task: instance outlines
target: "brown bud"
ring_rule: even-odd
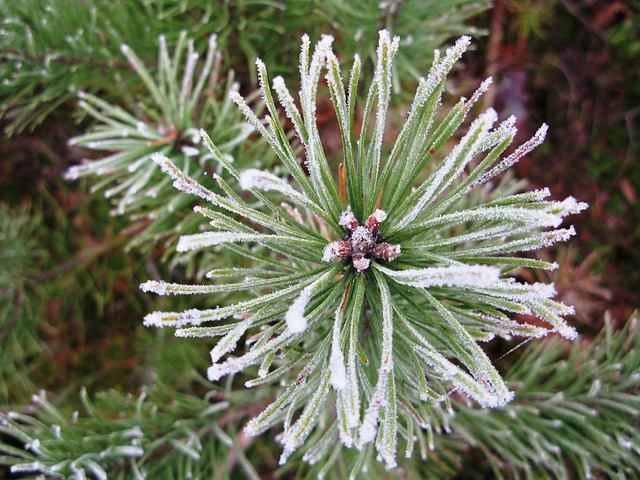
[[[401,248],[400,245],[395,245],[384,242],[375,245],[373,255],[376,258],[384,260],[392,260],[398,257],[401,252]]]

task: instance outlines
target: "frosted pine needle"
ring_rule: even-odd
[[[557,265],[521,255],[571,238],[575,228],[558,228],[567,215],[579,213],[588,207],[572,198],[549,202],[549,189],[517,193],[489,189],[486,183],[521,159],[543,141],[547,128],[544,124],[531,139],[507,153],[516,133],[514,117],[497,124],[498,114],[490,109],[468,123],[465,118],[491,83],[485,80],[468,101],[461,98],[439,124],[437,120],[446,76],[471,42],[464,36],[442,55],[436,54],[431,71],[420,82],[404,126],[395,140],[385,133],[391,90],[392,61],[400,42],[382,30],[374,74],[363,109],[360,131],[354,131],[354,115],[361,65],[357,56],[345,86],[338,58],[331,49],[332,37],[323,37],[313,50],[308,37],[303,37],[300,59],[301,91],[297,106],[282,77],[275,77],[271,91],[266,65],[256,61],[267,116],[260,118],[236,91],[229,94],[246,118],[266,140],[283,165],[284,175],[254,169],[236,170],[205,132],[200,132],[214,160],[220,163],[220,175],[206,187],[195,181],[166,156],[158,153],[152,157],[173,180],[175,188],[200,198],[205,204],[194,209],[210,223],[206,232],[185,232],[178,243],[177,250],[228,249],[247,260],[245,265],[213,269],[202,285],[183,285],[157,281],[144,282],[141,289],[162,295],[237,292],[234,301],[214,309],[151,313],[145,318],[146,325],[179,327],[178,336],[217,337],[208,374],[211,382],[258,365],[258,376],[245,382],[250,388],[267,382],[281,382],[283,393],[245,427],[251,436],[283,423],[281,464],[299,448],[307,448],[304,458],[313,463],[341,447],[374,450],[390,469],[395,466],[398,448],[410,456],[415,441],[432,446],[431,414],[451,392],[485,407],[503,406],[514,396],[479,344],[496,336],[538,338],[554,331],[570,339],[577,335],[562,317],[573,309],[554,300],[554,285],[521,283],[510,273],[519,268],[557,269]],[[342,154],[328,159],[315,118],[317,96],[328,94],[319,88],[324,73],[342,139]],[[279,117],[282,111],[293,126],[293,141]],[[304,165],[300,164],[294,142],[303,146]],[[457,128],[469,123],[464,135],[456,135]],[[451,139],[460,138],[454,147],[444,152]],[[481,186],[482,196],[466,195]],[[530,323],[523,319],[522,314],[538,317]],[[316,443],[303,447],[311,435]],[[467,198],[483,198],[473,205]],[[276,107],[273,92],[283,108]]]
[[[103,178],[92,189],[104,189],[104,195],[112,200],[115,214],[126,215],[134,222],[139,222],[137,232],[130,245],[143,248],[156,243],[160,239],[175,238],[176,229],[185,228],[191,230],[198,225],[198,215],[180,216],[173,215],[176,210],[184,210],[194,199],[190,196],[176,193],[158,167],[150,158],[150,154],[157,152],[172,156],[172,160],[198,179],[204,176],[211,159],[210,153],[204,145],[197,129],[205,127],[216,137],[225,155],[238,154],[236,147],[244,141],[253,130],[252,126],[243,121],[241,113],[233,109],[232,101],[226,94],[222,99],[218,98],[222,91],[239,88],[230,74],[227,86],[216,83],[220,61],[215,34],[210,37],[201,60],[196,50],[196,42],[187,38],[183,30],[171,55],[165,37],[160,35],[158,62],[151,71],[129,46],[121,45],[121,51],[143,86],[131,112],[120,106],[114,105],[97,96],[83,92],[78,93],[80,107],[96,120],[97,125],[88,133],[72,138],[69,143],[105,154],[98,160],[85,160],[82,164],[71,167],[66,174],[67,179],[98,175]],[[144,111],[144,122],[138,118]]]

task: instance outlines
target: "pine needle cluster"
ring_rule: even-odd
[[[208,378],[214,381],[258,365],[257,377],[246,382],[247,388],[278,381],[286,386],[276,400],[245,426],[248,434],[257,435],[278,424],[283,424],[281,464],[301,447],[314,429],[322,431],[321,439],[305,449],[304,458],[312,464],[332,456],[339,446],[358,448],[361,464],[373,451],[390,468],[396,466],[399,446],[410,455],[414,444],[432,427],[429,406],[446,400],[453,392],[484,407],[504,406],[514,395],[479,344],[497,337],[540,338],[554,331],[571,340],[577,333],[561,318],[574,310],[555,300],[553,284],[518,282],[518,268],[556,269],[558,265],[519,255],[568,240],[575,232],[573,227],[559,228],[565,216],[583,211],[587,205],[572,198],[550,202],[548,189],[496,196],[470,208],[464,200],[476,189],[490,189],[492,181],[542,142],[546,131],[544,124],[529,141],[509,150],[517,132],[513,116],[500,122],[491,108],[470,122],[464,121],[491,81],[485,81],[469,99],[460,99],[442,119],[437,115],[447,75],[468,47],[471,39],[463,37],[441,57],[437,51],[432,68],[420,82],[405,121],[389,152],[383,150],[392,85],[393,60],[400,42],[383,29],[379,35],[376,68],[362,107],[356,102],[361,70],[360,58],[356,55],[346,83],[330,37],[325,35],[312,51],[309,38],[304,35],[300,57],[300,96],[297,104],[280,76],[270,82],[264,62],[256,61],[261,93],[269,115],[260,120],[236,91],[230,95],[246,118],[265,139],[287,171],[285,177],[257,169],[238,170],[202,130],[201,134],[213,158],[223,166],[228,178],[215,174],[215,190],[196,181],[161,152],[152,158],[173,179],[173,186],[204,201],[194,209],[210,222],[211,230],[179,238],[178,252],[222,246],[251,260],[251,268],[217,268],[208,272],[206,284],[186,285],[153,280],[142,284],[143,291],[182,295],[236,292],[246,299],[212,309],[149,313],[145,325],[176,328],[177,337],[219,337],[212,351]],[[325,78],[342,141],[342,157],[336,173],[326,155],[316,119],[318,88]],[[279,117],[272,89],[305,152],[302,166]],[[449,143],[463,124],[466,130],[452,148]],[[530,320],[514,319],[515,315],[529,315]]]
[[[71,167],[66,175],[69,180],[91,175],[103,177],[92,190],[105,189],[104,196],[114,200],[116,214],[128,214],[134,222],[141,222],[144,226],[132,240],[131,245],[140,247],[151,245],[175,232],[194,227],[193,215],[180,219],[174,213],[188,206],[192,198],[184,194],[174,195],[169,180],[149,158],[150,153],[159,152],[170,155],[181,168],[198,178],[203,176],[212,156],[202,147],[198,128],[205,124],[220,140],[220,149],[232,162],[235,148],[245,140],[254,129],[244,121],[226,96],[224,101],[218,101],[220,57],[215,34],[210,37],[204,61],[200,62],[193,43],[183,31],[171,54],[164,36],[160,36],[157,72],[154,76],[131,48],[123,43],[121,50],[145,87],[136,94],[139,98],[129,111],[89,93],[80,92],[80,107],[99,122],[90,132],[71,139],[70,143],[93,151],[107,152],[106,156],[97,160],[86,160],[84,164]],[[238,87],[230,74],[225,89],[236,91]]]

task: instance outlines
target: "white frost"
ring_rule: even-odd
[[[361,258],[355,258],[354,257],[353,262],[354,269],[355,267],[358,272],[360,272],[364,271],[368,269],[370,265],[370,259],[368,259],[363,257]]]
[[[416,287],[450,286],[461,287],[477,287],[485,285],[488,286],[498,281],[500,273],[498,268],[490,266],[478,265],[460,265],[444,267],[435,267],[423,269],[393,270],[389,269],[376,263],[376,268],[387,275],[398,283]]]
[[[387,215],[385,211],[380,209],[376,209],[372,214],[378,223],[382,223],[387,217]]]
[[[313,284],[304,289],[300,295],[289,308],[285,316],[285,320],[289,329],[294,333],[299,333],[304,331],[307,326],[307,321],[304,315],[305,309],[310,299],[312,291]]]
[[[207,232],[199,234],[188,235],[180,237],[176,249],[179,253],[223,244],[241,242],[251,242],[265,240],[272,240],[280,238],[276,235],[258,234],[228,232]]]
[[[344,357],[340,342],[340,325],[342,316],[341,312],[342,304],[335,313],[335,318],[332,335],[331,355],[329,360],[330,380],[331,385],[337,390],[343,390],[347,384],[347,375],[345,366]]]
[[[339,247],[342,243],[339,241],[333,241],[326,245],[323,250],[323,255],[322,260],[325,262],[329,262],[335,259],[340,258]]]

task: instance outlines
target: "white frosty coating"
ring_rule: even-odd
[[[368,259],[363,257],[361,258],[353,259],[353,265],[356,270],[360,272],[367,270],[369,267],[371,262],[370,259]]]
[[[88,469],[96,478],[98,480],[108,480],[108,474],[99,464],[94,461],[90,459],[86,459],[83,463]],[[73,471],[73,462],[71,465]],[[78,473],[75,470],[74,473]]]
[[[513,396],[512,392],[508,391],[505,386],[500,384],[498,389],[487,379],[479,379],[475,378],[461,368],[454,364],[440,353],[430,344],[428,340],[415,329],[410,322],[406,322],[405,326],[410,333],[417,339],[419,343],[415,345],[414,351],[418,355],[439,374],[451,381],[456,389],[463,391],[480,404],[485,407],[493,407],[503,405],[509,401]]]
[[[452,47],[447,48],[445,55],[441,62],[438,61],[439,53],[435,56],[434,60],[434,64],[436,63],[440,66],[444,67],[448,72],[452,67],[467,49],[471,42],[471,37],[464,35],[459,38]]]
[[[344,362],[344,355],[342,351],[339,347],[332,347],[331,355],[329,364],[330,374],[331,374],[330,381],[333,387],[337,390],[343,390],[346,386],[346,370]]]
[[[352,233],[350,240],[352,245],[359,244],[368,244],[374,241],[374,240],[369,229],[363,226],[358,226]]]
[[[348,211],[344,211],[341,215],[339,221],[339,225],[342,226],[347,227],[347,228],[354,224],[358,223],[356,218],[354,214],[352,212]]]
[[[347,377],[344,359],[344,355],[340,343],[340,321],[342,316],[340,310],[342,308],[342,304],[335,313],[335,318],[332,335],[332,341],[330,358],[329,362],[330,380],[331,385],[337,390],[342,390],[346,387],[347,381]]]
[[[224,363],[217,363],[212,365],[207,371],[207,376],[210,381],[217,381],[222,377],[236,373],[264,359],[265,355],[278,349],[290,343],[294,335],[290,330],[285,330],[282,334],[257,347],[252,348],[249,352],[240,357],[227,359]]]
[[[289,197],[293,202],[306,207],[313,211],[317,215],[324,216],[324,210],[314,203],[304,194],[296,190],[288,183],[284,180],[268,172],[255,169],[249,169],[242,172],[239,177],[239,182],[242,189],[249,190],[254,188],[266,191],[277,191]]]
[[[515,282],[511,277],[510,279],[504,279],[491,283],[480,284],[475,287],[477,291],[485,293],[492,296],[503,298],[510,300],[523,302],[547,299],[553,297],[556,293],[554,285],[537,282],[532,284],[523,284]]]
[[[354,415],[350,410],[350,406],[349,397],[352,393],[352,388],[358,388],[356,384],[355,386],[349,384],[345,378],[345,388],[336,391],[336,403],[337,421],[339,429],[339,434],[340,442],[348,448],[352,448],[354,440],[351,429],[357,427],[359,422],[356,417],[354,425],[353,419]]]
[[[526,323],[522,323],[509,319],[508,317],[502,318],[480,312],[474,312],[475,316],[483,320],[490,325],[485,325],[485,328],[493,330],[497,333],[507,333],[510,335],[531,337],[536,338],[540,338],[545,336],[549,333],[549,329]]]
[[[392,79],[392,62],[393,58],[397,52],[399,44],[399,37],[394,37],[392,42],[388,30],[381,30],[379,33],[379,41],[377,49],[377,63],[373,81],[378,85],[378,92],[376,120],[374,131],[375,136],[372,147],[374,156],[372,173],[374,179],[377,179],[382,148],[381,148],[385,129],[386,115],[390,99],[390,95]]]
[[[365,444],[371,442],[375,439],[376,431],[380,408],[385,400],[388,378],[390,369],[383,369],[381,368],[379,372],[377,385],[372,398],[364,416],[359,432],[359,439],[361,444]]]
[[[322,67],[324,66],[327,53],[331,51],[332,37],[328,35],[323,35],[321,40],[317,44],[310,62],[309,59],[309,38],[306,34],[303,38],[303,43],[300,58],[301,84],[300,99],[304,122],[308,130],[309,141],[305,146],[309,170],[312,182],[317,193],[321,196],[325,196],[325,189],[321,176],[320,161],[318,157],[320,147],[312,143],[317,135],[317,128],[315,115],[316,111],[316,94]]]
[[[482,255],[513,252],[518,251],[522,252],[536,250],[542,248],[551,246],[560,241],[567,241],[571,236],[575,235],[575,230],[573,226],[567,229],[562,229],[545,232],[529,236],[528,238],[520,239],[495,245],[491,245],[484,247],[480,247],[464,251],[464,255]],[[511,233],[521,233],[517,228]]]
[[[381,296],[382,306],[382,341],[381,364],[378,374],[378,379],[373,394],[359,430],[359,436],[360,444],[363,445],[374,440],[376,433],[376,427],[378,422],[380,409],[386,401],[389,388],[390,374],[393,369],[393,350],[392,346],[393,338],[393,312],[390,293],[386,282],[380,281],[378,285]],[[385,428],[396,419],[385,418]],[[393,450],[395,450],[395,438],[393,441]],[[383,454],[386,458],[389,455]]]
[[[466,50],[471,40],[469,36],[463,36],[457,41],[453,47],[447,49],[445,58],[441,60],[439,50],[434,50],[434,56],[433,65],[429,72],[427,79],[421,78],[410,110],[409,116],[403,127],[398,139],[404,138],[406,132],[414,122],[413,121],[414,117],[421,112],[421,108],[434,93],[437,89],[442,89],[442,82],[455,63]],[[419,150],[423,148],[423,145],[432,124],[433,118],[433,114],[428,123],[427,127],[419,138],[414,144],[409,154],[409,158],[414,158]],[[406,178],[404,174],[402,178]]]
[[[158,327],[172,326],[179,327],[191,323],[184,317],[187,317],[190,311],[188,310],[182,313],[176,312],[169,312],[157,311],[147,314],[143,319],[143,325],[147,327],[153,326]]]
[[[88,169],[85,165],[76,165],[71,167],[65,172],[63,179],[67,180],[71,180],[69,181],[77,180],[82,172]]]
[[[24,448],[31,451],[40,457],[41,453],[40,448],[41,444],[39,438],[38,440],[37,438],[32,441],[25,444]]]
[[[567,241],[572,236],[576,234],[575,228],[572,226],[567,229],[560,229],[548,232],[544,232],[540,236],[545,238],[542,244],[543,247],[551,246],[556,243],[562,241]]]
[[[326,245],[323,250],[323,255],[322,260],[325,262],[329,262],[333,260],[341,257],[339,253],[339,248],[342,242],[340,241],[333,241]]]
[[[289,308],[285,316],[285,320],[288,327],[292,333],[299,333],[304,331],[307,326],[307,321],[304,315],[305,309],[310,299],[312,292],[312,284],[304,289],[300,295]]]
[[[307,326],[307,321],[304,315],[304,311],[312,295],[321,283],[325,281],[333,272],[331,269],[330,271],[322,275],[316,280],[305,288],[304,289],[299,296],[289,308],[285,316],[285,320],[289,330],[293,333],[299,333],[304,331]]]
[[[125,438],[139,439],[144,438],[144,434],[142,430],[139,426],[136,426],[132,428],[122,432],[122,436]],[[142,398],[146,398],[144,395]]]
[[[513,394],[509,392],[505,395],[497,395],[489,385],[477,380],[434,350],[429,350],[420,346],[416,346],[414,351],[434,369],[438,373],[446,379],[450,380],[456,389],[464,392],[479,403],[482,407],[496,407],[501,406],[507,403],[513,398]]]
[[[465,111],[468,111],[479,99],[483,94],[487,92],[489,88],[493,81],[492,77],[489,77],[484,80],[472,95],[469,100],[465,104]],[[515,117],[511,117],[515,122]]]
[[[280,465],[283,465],[291,454],[302,445],[310,433],[320,412],[321,407],[326,399],[329,390],[326,383],[318,388],[306,405],[297,421],[289,428],[285,430],[282,442],[284,446],[283,452],[279,461]]]
[[[199,149],[189,146],[182,146],[181,151],[184,155],[188,157],[193,157],[198,156],[202,153]]]
[[[372,215],[378,223],[382,223],[387,217],[387,215],[385,211],[380,209],[376,209],[373,213]]]
[[[499,126],[490,132],[488,134],[480,146],[480,151],[486,151],[496,146],[506,140],[509,140],[509,145],[513,140],[518,131],[515,125],[516,121],[516,117],[512,115],[505,120],[501,122]],[[474,187],[472,182],[467,188],[467,192]]]
[[[163,327],[167,326],[178,327],[182,327],[188,325],[198,325],[204,322],[209,322],[219,320],[231,316],[249,312],[264,305],[290,298],[298,292],[300,288],[299,283],[292,286],[277,290],[271,293],[259,296],[251,299],[226,306],[205,310],[191,309],[180,313],[174,312],[154,312],[145,316],[144,321],[145,326],[154,326]],[[320,280],[324,280],[337,273],[339,266],[328,271]]]
[[[287,182],[269,172],[253,169],[247,169],[240,174],[239,184],[243,189],[247,190],[255,188],[267,191],[274,190],[285,194],[289,196],[298,194]]]
[[[334,105],[336,116],[341,130],[346,131],[350,128],[349,123],[348,107],[347,100],[345,96],[345,89],[343,81],[339,62],[337,56],[332,52],[328,52],[326,60],[327,64],[327,73],[325,77],[331,93],[334,98],[332,102]],[[351,142],[348,135],[343,137],[346,149],[351,149]]]
[[[421,269],[395,270],[391,270],[376,263],[376,268],[390,277],[396,282],[402,284],[417,287],[422,287],[426,288],[435,286],[478,287],[491,285],[499,280],[500,273],[500,269],[491,266],[477,265],[466,265],[442,267],[436,267]]]
[[[300,113],[296,105],[292,96],[286,86],[284,80],[281,76],[278,76],[273,79],[273,88],[278,96],[279,101],[284,108],[287,116],[292,122],[299,138],[304,142],[306,141],[303,136]]]
[[[275,237],[271,235],[257,234],[250,234],[230,232],[205,232],[203,233],[184,236],[180,237],[176,249],[179,253],[227,243],[246,242],[250,242],[259,240],[265,237]]]
[[[266,191],[277,191],[291,198],[293,202],[300,204],[312,210],[317,214],[322,215],[324,211],[319,206],[313,202],[304,194],[296,190],[288,183],[284,180],[268,172],[255,169],[249,169],[244,171],[240,174],[239,181],[241,188],[248,190],[254,188]]]
[[[135,446],[114,446],[113,449],[113,453],[117,455],[121,455],[126,457],[135,458],[141,457],[146,453],[141,447]]]
[[[243,97],[236,91],[229,91],[229,98],[237,105],[247,121],[258,130],[263,137],[268,140],[272,140],[272,136],[264,126],[250,107],[246,103]]]
[[[570,214],[577,214],[588,208],[588,204],[585,202],[579,202],[571,196],[560,202],[552,202],[553,207],[552,208],[559,216],[563,217]]]
[[[43,463],[36,461],[35,462],[16,464],[10,466],[10,472],[17,474],[24,473],[47,472],[47,467]]]
[[[543,124],[536,132],[532,138],[519,147],[510,155],[504,159],[497,165],[474,181],[471,188],[474,188],[485,183],[492,178],[508,169],[529,153],[543,142],[546,136],[548,129],[547,125]]]
[[[409,213],[404,216],[397,225],[395,229],[402,229],[415,220],[430,202],[448,186],[459,175],[478,152],[480,146],[486,137],[490,128],[497,119],[497,114],[493,109],[489,109],[475,120],[470,127],[468,132],[463,138],[453,149],[445,159],[441,165],[426,181],[428,185],[425,190]]]
[[[159,295],[166,295],[166,288],[167,282],[161,281],[150,280],[140,284],[139,288],[146,293],[151,292],[155,293]]]
[[[575,339],[578,335],[577,331],[572,327],[569,326],[560,316],[574,313],[574,308],[561,303],[555,302],[552,303],[545,299],[531,299],[526,303],[533,308],[538,316],[548,322],[553,327],[553,331],[557,332],[567,339],[571,340]]]
[[[221,357],[227,353],[232,351],[236,348],[237,342],[251,325],[251,318],[239,323],[235,328],[222,338],[218,342],[210,352],[211,361],[213,365],[220,360]]]
[[[222,244],[242,242],[263,242],[282,241],[299,242],[306,243],[304,239],[277,235],[262,234],[242,233],[224,231],[222,232],[206,232],[198,234],[188,235],[180,237],[176,250],[179,252],[184,252]]]
[[[526,227],[516,228],[511,224],[501,224],[490,228],[486,228],[468,233],[461,234],[443,238],[436,238],[432,240],[424,242],[413,243],[413,247],[429,249],[431,247],[470,243],[475,243],[486,240],[498,238],[503,239],[503,238],[529,232],[530,228]]]
[[[199,197],[210,202],[215,205],[219,206],[220,204],[217,195],[207,189],[192,179],[187,176],[181,171],[176,166],[170,159],[160,152],[157,152],[151,155],[152,160],[161,167],[162,171],[170,176],[174,181],[173,186],[179,190]]]
[[[537,227],[557,227],[563,222],[563,216],[568,213],[564,210],[558,207],[557,202],[550,202],[542,207],[528,208],[524,206],[499,206],[479,207],[460,211],[435,217],[420,223],[420,227],[428,228],[449,223],[458,223],[478,220],[507,221],[525,223],[533,229]]]
[[[185,113],[184,112],[184,105],[186,98],[191,92],[192,86],[193,76],[197,62],[199,57],[199,53],[193,52],[188,58],[186,63],[182,81],[181,92],[181,114]],[[190,41],[189,49],[193,49],[193,43],[194,42]]]
[[[296,379],[289,383],[285,390],[258,415],[250,420],[245,426],[244,431],[247,435],[255,436],[263,432],[272,426],[274,421],[286,406],[296,402],[298,397],[304,393],[308,384],[306,380],[311,371],[315,370],[318,365],[324,358],[320,355],[314,355],[309,360],[302,368]],[[248,388],[265,382],[256,383],[256,379],[244,383]]]

